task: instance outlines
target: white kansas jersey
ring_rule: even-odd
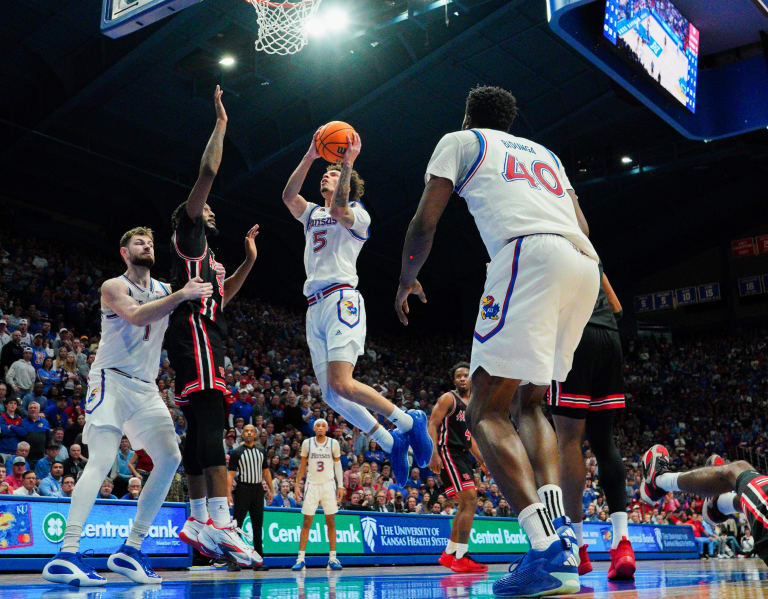
[[[361,202],[351,202],[349,206],[355,218],[354,226],[349,230],[331,216],[329,208],[308,202],[307,207],[298,219],[305,227],[305,240],[304,261],[307,278],[303,290],[306,297],[331,285],[338,284],[348,284],[356,288],[358,281],[356,262],[363,245],[369,235],[370,216]]]
[[[101,337],[96,357],[91,370],[106,369],[115,369],[141,380],[152,383],[157,377],[163,340],[168,324],[168,315],[146,326],[134,326],[109,309],[102,306],[101,315]],[[141,305],[170,294],[170,287],[150,278],[150,289],[143,289],[125,276],[117,277],[127,288],[130,295]]]
[[[433,176],[447,178],[453,182],[457,194],[465,199],[491,259],[512,239],[520,236],[545,233],[561,235],[590,257],[597,260],[597,255],[590,241],[579,228],[573,203],[567,191],[572,188],[560,161],[556,155],[540,144],[501,131],[489,129],[473,129],[449,133],[442,138],[435,149],[426,170],[426,182]]]
[[[301,457],[307,457],[307,469],[306,480],[307,484],[318,485],[330,482],[335,481],[334,466],[334,458],[340,458],[340,446],[337,440],[327,437],[323,443],[319,444],[314,436],[303,440],[301,448]]]

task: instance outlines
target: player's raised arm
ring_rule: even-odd
[[[395,310],[402,324],[407,325],[409,309],[407,299],[411,293],[418,295],[422,302],[426,304],[426,297],[422,288],[416,277],[430,253],[437,224],[446,207],[454,188],[453,182],[447,178],[432,176],[426,185],[415,215],[409,225],[405,240],[402,254],[401,271],[395,303]]]
[[[255,224],[248,232],[245,237],[245,259],[233,274],[224,281],[223,303],[222,307],[225,307],[241,288],[251,269],[257,258],[257,249],[255,243],[255,239],[259,232],[259,225]]]
[[[213,183],[221,163],[223,148],[223,142],[227,125],[227,115],[221,99],[223,92],[217,84],[214,95],[214,101],[216,113],[216,123],[201,160],[198,177],[187,200],[186,209],[188,215],[193,221],[201,216]]]
[[[104,282],[101,287],[102,301],[106,306],[126,321],[135,326],[146,326],[169,314],[180,304],[185,301],[210,297],[214,291],[211,283],[203,282],[201,278],[196,277],[188,281],[183,288],[167,296],[142,305],[129,295],[127,288],[116,278],[110,279]]]
[[[438,400],[430,415],[428,423],[428,432],[433,442],[433,452],[429,466],[429,469],[437,475],[439,475],[442,469],[442,462],[438,452],[438,430],[440,422],[444,419],[451,407],[453,402],[453,397],[451,393],[444,393]]]
[[[361,139],[358,133],[355,132],[347,137],[348,146],[343,158],[338,182],[332,197],[330,212],[331,216],[341,223],[345,228],[349,229],[353,227],[355,223],[355,216],[348,204],[350,189],[350,184],[354,161],[361,151]]]
[[[318,128],[314,135],[310,144],[309,148],[299,164],[291,175],[282,193],[282,199],[294,218],[300,218],[306,209],[307,205],[306,201],[299,193],[309,170],[312,164],[319,156],[316,147],[316,140],[322,128]]]

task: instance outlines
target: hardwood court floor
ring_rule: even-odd
[[[429,566],[388,568],[347,568],[340,573],[311,568],[304,573],[295,574],[285,569],[273,569],[267,572],[243,571],[235,574],[220,570],[163,571],[164,583],[158,587],[134,585],[119,575],[107,573],[109,583],[106,587],[80,590],[46,583],[36,574],[0,574],[0,598],[5,599],[225,599],[443,599],[484,599],[493,597],[491,583],[505,572],[505,566],[493,565],[487,574],[453,574],[440,567]],[[759,559],[740,560],[710,560],[646,561],[640,562],[634,583],[611,583],[606,580],[607,562],[595,562],[595,571],[581,578],[582,587],[580,593],[570,597],[589,598],[651,599],[659,598],[726,599],[768,599],[768,569]]]

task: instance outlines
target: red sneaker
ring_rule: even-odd
[[[476,562],[469,554],[465,554],[461,559],[455,559],[450,567],[452,571],[459,573],[481,572],[485,572],[489,569],[487,565]]]
[[[439,559],[439,564],[447,568],[451,568],[455,560],[455,556],[452,554],[448,554],[444,551],[441,555]]]
[[[592,572],[593,568],[587,550],[588,548],[586,544],[579,547],[579,554],[580,562],[578,568],[578,573],[580,576]]]
[[[608,580],[633,580],[636,569],[635,558],[631,544],[626,537],[622,537],[616,549],[610,549],[611,565],[608,571]]]

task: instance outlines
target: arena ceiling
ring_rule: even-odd
[[[522,111],[512,133],[540,141],[561,156],[581,197],[599,252],[628,293],[633,277],[731,238],[765,216],[761,185],[768,163],[768,131],[708,144],[683,139],[549,31],[544,0],[463,0],[430,10],[433,3],[420,0],[336,1],[351,10],[353,22],[346,34],[312,43],[293,58],[257,55],[253,48],[256,26],[252,8],[241,0],[208,0],[125,38],[111,40],[99,34],[100,0],[6,0],[0,4],[0,126],[4,142],[0,152],[1,194],[18,208],[31,205],[91,226],[93,238],[107,240],[138,219],[163,231],[172,207],[185,198],[213,122],[212,89],[220,81],[230,119],[224,158],[212,200],[223,228],[222,251],[236,260],[235,244],[251,222],[262,223],[262,272],[254,278],[264,293],[297,297],[302,279],[302,237],[280,202],[280,191],[318,125],[337,118],[351,122],[363,136],[363,152],[356,166],[367,181],[367,201],[373,215],[372,236],[360,258],[361,288],[368,291],[370,309],[388,309],[399,269],[399,248],[423,186],[423,169],[439,136],[460,126],[466,90],[477,83],[504,85],[516,94]],[[464,206],[455,201],[444,218],[424,280],[440,295],[453,294],[472,310],[452,313],[463,322],[472,315],[482,282],[486,256]],[[234,69],[223,71],[217,61],[226,52],[238,60]],[[317,166],[305,191],[310,198],[321,167]],[[722,33],[709,61],[722,59]],[[410,18],[392,22],[410,8]],[[631,156],[632,165],[622,165],[621,156]]]

